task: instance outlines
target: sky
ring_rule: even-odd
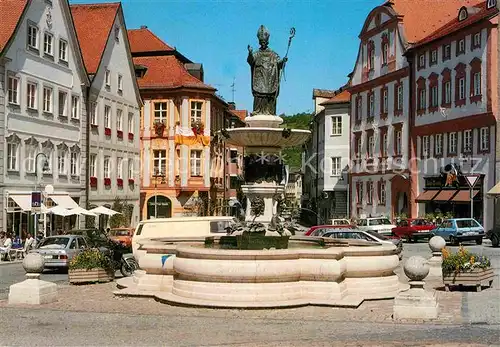
[[[206,83],[214,86],[226,101],[233,101],[232,85],[234,80],[234,98],[237,108],[251,111],[253,101],[250,84],[250,69],[246,61],[249,43],[256,51],[258,45],[256,34],[260,24],[265,25],[271,33],[269,47],[283,57],[286,52],[291,26],[297,30],[289,50],[288,61],[281,85],[276,113],[290,114],[313,111],[312,88],[336,89],[347,83],[347,76],[353,69],[359,46],[359,35],[367,15],[376,6],[382,4],[382,0],[228,0],[202,0],[122,0],[127,28],[132,29],[145,25],[164,41],[194,62],[203,64]],[[109,2],[114,0],[70,0],[70,3]]]

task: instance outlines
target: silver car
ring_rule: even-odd
[[[30,252],[35,252],[41,254],[44,259],[44,268],[67,268],[72,258],[84,249],[88,247],[86,240],[81,235],[62,235],[58,236],[51,236],[44,239]]]

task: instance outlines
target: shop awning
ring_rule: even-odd
[[[427,190],[420,194],[415,200],[417,202],[425,202],[432,201],[434,197],[438,194],[439,190]]]
[[[457,190],[442,190],[434,197],[433,201],[440,202],[448,202],[457,192]]]
[[[66,209],[73,209],[79,207],[79,205],[68,195],[50,195],[49,197],[51,198],[53,202],[57,204],[57,205]]]
[[[500,182],[493,187],[493,188],[487,192],[487,195],[496,196],[500,196]]]
[[[461,190],[453,197],[452,201],[455,202],[470,202],[471,199],[469,190]],[[477,190],[475,190],[474,189],[472,198],[473,198],[480,192]]]
[[[9,199],[10,198],[20,207],[22,211],[31,211],[31,195],[9,195]]]

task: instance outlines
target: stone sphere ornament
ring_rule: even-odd
[[[446,246],[446,242],[444,238],[440,236],[433,236],[429,241],[429,246],[432,252],[441,252],[444,247]]]
[[[420,256],[413,256],[408,259],[404,265],[404,271],[406,276],[412,281],[421,281],[429,274],[430,268],[427,259]]]
[[[44,266],[44,260],[41,254],[37,253],[28,253],[25,257],[22,263],[24,269],[25,269],[26,273],[35,273],[40,274],[43,272]]]

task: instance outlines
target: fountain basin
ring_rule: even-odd
[[[278,153],[282,148],[298,146],[306,142],[310,134],[309,130],[292,129],[287,138],[283,136],[283,128],[251,127],[244,127],[242,128],[227,129],[227,133],[229,134],[229,139],[226,140],[228,144],[235,146],[241,146],[245,147],[245,152],[249,154],[265,152],[268,153]]]
[[[139,264],[143,272],[139,272],[139,278],[126,278],[118,281],[119,286],[124,289],[115,293],[119,295],[151,296],[162,302],[179,305],[227,308],[259,308],[288,307],[308,305],[320,305],[357,307],[365,300],[391,298],[408,286],[400,283],[394,272],[399,263],[395,245],[359,243],[332,243],[319,238],[296,239],[292,237],[288,249],[272,250],[248,250],[205,248],[204,238],[198,241],[188,240],[181,242],[162,239],[149,240],[139,247],[147,252],[139,258]]]

